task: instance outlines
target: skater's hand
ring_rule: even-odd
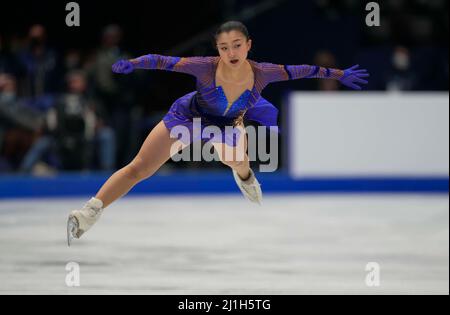
[[[134,67],[132,63],[128,60],[120,60],[112,65],[112,70],[115,74],[116,73],[128,74],[134,71]]]
[[[344,75],[340,80],[341,83],[346,86],[353,89],[358,90],[362,90],[362,88],[359,84],[368,84],[368,81],[362,78],[366,78],[370,77],[370,75],[367,71],[366,69],[358,69],[360,65],[356,65],[344,71]]]

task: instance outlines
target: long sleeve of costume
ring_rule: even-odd
[[[267,63],[261,63],[262,69],[266,83],[270,83],[291,80],[311,78],[329,79],[333,79],[337,80],[341,79],[344,75],[344,71],[342,70],[322,67],[318,66],[310,65],[279,65]]]
[[[135,69],[153,69],[171,71],[189,74],[194,76],[198,78],[200,76],[207,70],[211,63],[211,57],[189,57],[185,58],[179,57],[164,56],[155,54],[149,54],[144,56],[129,60],[133,65]]]

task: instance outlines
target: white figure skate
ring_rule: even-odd
[[[257,203],[260,205],[262,204],[262,191],[260,187],[261,186],[257,179],[256,178],[254,173],[250,168],[250,176],[247,180],[243,181],[237,173],[237,172],[233,170],[233,172],[234,178],[238,186],[243,194],[248,200],[252,202]]]
[[[71,212],[68,219],[67,228],[67,236],[68,246],[70,247],[74,238],[78,239],[94,225],[100,217],[103,211],[103,204],[101,200],[93,198],[80,210],[76,210]]]

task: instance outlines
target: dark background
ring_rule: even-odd
[[[149,53],[183,56],[204,55],[215,55],[211,37],[216,27],[227,20],[236,19],[243,21],[248,27],[254,43],[251,59],[283,64],[315,64],[345,68],[357,63],[368,69],[372,76],[367,91],[448,91],[448,34],[449,30],[448,1],[440,0],[378,1],[382,9],[382,27],[368,28],[365,23],[367,1],[347,0],[319,0],[237,1],[231,0],[209,1],[77,1],[81,8],[81,26],[69,28],[65,24],[65,5],[70,1],[2,1],[0,8],[0,57],[4,65],[0,72],[14,77],[17,81],[17,101],[28,100],[24,106],[33,109],[32,116],[45,118],[49,109],[56,105],[58,96],[66,92],[66,78],[69,71],[65,63],[70,51],[81,58],[76,70],[85,71],[88,82],[87,94],[96,99],[99,106],[98,117],[116,133],[117,147],[114,169],[129,162],[150,130],[162,117],[176,99],[196,88],[193,78],[182,74],[149,71],[136,73],[127,77],[113,77],[118,87],[116,96],[100,94],[88,66],[96,62],[97,54],[102,48],[102,33],[106,26],[113,24],[121,27],[120,56],[138,56]],[[24,87],[28,70],[15,59],[29,46],[29,28],[35,24],[42,24],[46,30],[46,47],[53,52],[56,63],[55,73],[45,82],[49,88],[44,93],[52,100],[44,106],[38,101],[41,95],[30,94]],[[20,172],[25,155],[41,136],[46,134],[45,128],[15,121],[14,117],[28,115],[22,114],[1,117],[0,173]],[[283,97],[291,90],[325,90],[344,89],[339,86],[328,86],[317,80],[299,80],[268,86],[263,96],[278,106],[283,114]],[[60,149],[41,158],[50,169],[55,171],[74,170],[101,170],[98,158],[91,158],[89,163],[68,167],[59,161]],[[169,163],[168,167],[204,167],[202,163],[180,163],[176,166]],[[395,56],[408,63],[400,66]],[[222,167],[217,164],[209,164],[208,167]]]

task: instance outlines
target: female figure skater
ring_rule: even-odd
[[[247,143],[243,121],[245,119],[252,120],[266,126],[276,126],[278,110],[260,95],[262,91],[269,83],[305,78],[318,78],[338,80],[348,87],[360,90],[359,84],[368,84],[364,78],[370,77],[367,71],[356,66],[345,70],[323,68],[318,66],[300,65],[287,66],[268,63],[259,63],[246,58],[253,44],[247,29],[242,23],[233,21],[222,25],[214,35],[219,55],[218,57],[198,57],[184,58],[163,56],[151,54],[134,59],[117,61],[112,67],[112,72],[126,74],[138,69],[155,69],[179,72],[190,74],[196,78],[197,91],[182,97],[175,102],[159,124],[152,130],[132,162],[112,175],[96,195],[82,209],[71,212],[68,223],[68,237],[69,247],[73,238],[79,238],[93,226],[107,206],[130,191],[137,183],[152,176],[170,157],[196,139],[192,135],[188,142],[170,137],[170,131],[177,126],[185,126],[193,134],[193,118],[201,118],[201,130],[209,126],[217,126],[222,130],[227,126],[234,126],[238,131],[237,139],[224,132],[222,137],[200,137],[204,140],[211,141],[222,162],[231,168],[236,182],[244,196],[252,202],[261,203],[262,195],[259,183],[250,167],[247,153]],[[243,159],[236,159],[239,150],[244,151]],[[178,150],[173,150],[174,145]]]

